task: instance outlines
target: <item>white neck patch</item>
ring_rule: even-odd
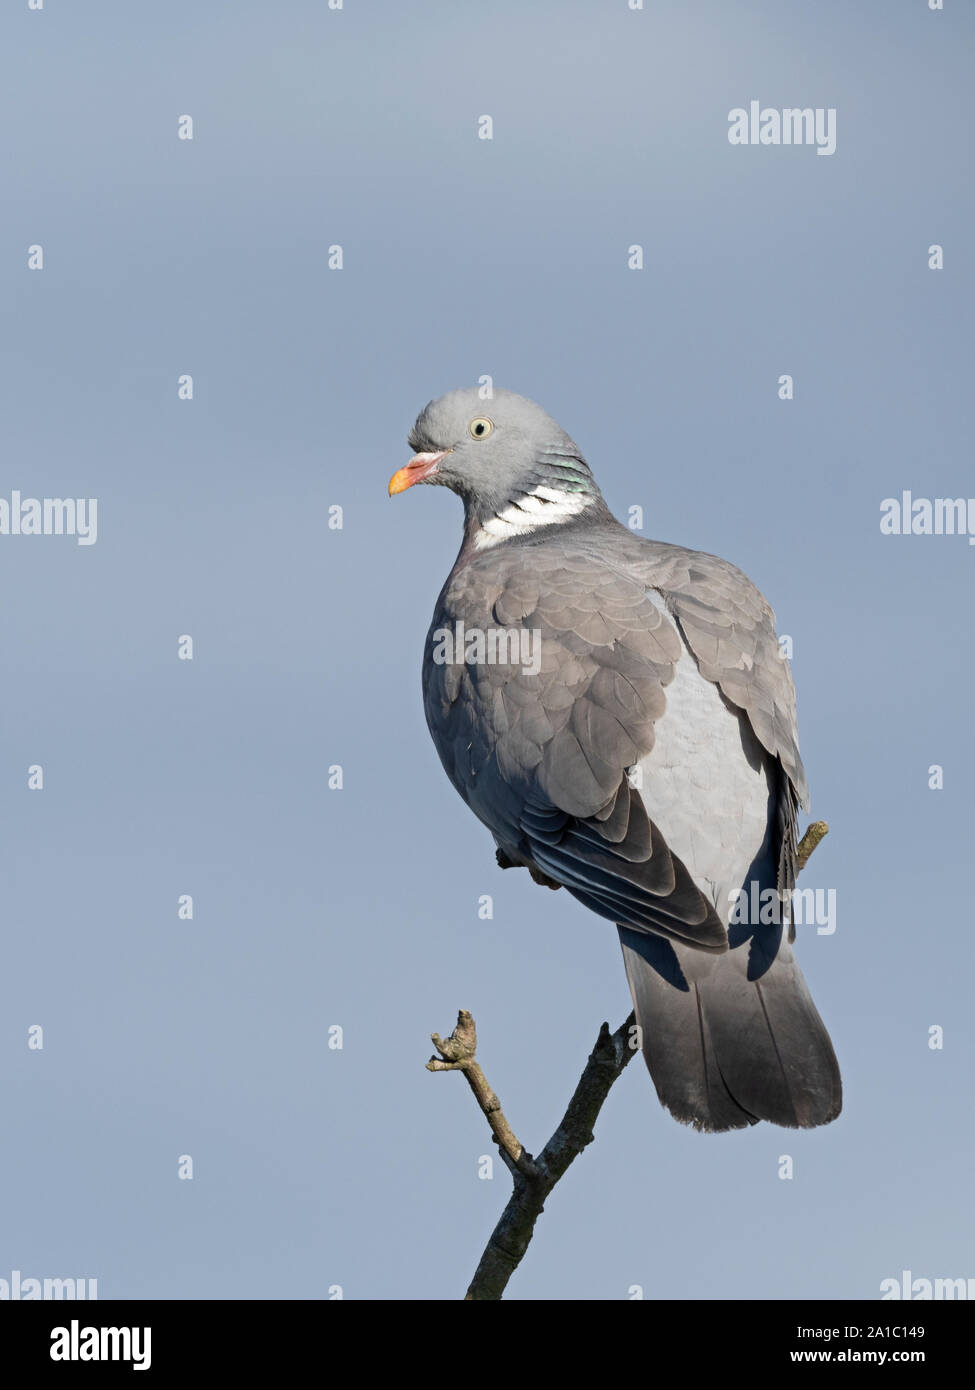
[[[486,520],[474,536],[474,548],[480,550],[514,537],[530,534],[540,527],[569,521],[594,502],[595,498],[579,493],[572,493],[543,486],[538,486],[496,515]]]

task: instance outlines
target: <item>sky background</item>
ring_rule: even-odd
[[[798,955],[844,1071],[845,1111],[827,1129],[699,1135],[668,1117],[639,1058],[610,1093],[591,1146],[551,1196],[509,1298],[706,1298],[878,1298],[885,1277],[972,1277],[972,725],[974,549],[962,538],[881,536],[883,498],[974,494],[970,438],[972,284],[971,69],[975,9],[956,0],[932,14],[925,0],[672,0],[465,4],[412,0],[264,3],[7,0],[0,13],[4,217],[0,221],[0,495],[98,498],[98,541],[0,535],[0,825],[4,947],[0,987],[0,1277],[97,1277],[100,1297],[177,1298],[460,1298],[510,1190],[506,1171],[479,1180],[478,1158],[496,1150],[461,1078],[426,1073],[430,1031],[449,1032],[460,1006],[475,1012],[483,1066],[523,1144],[537,1153],[557,1123],[603,1019],[618,1025],[631,1007],[615,930],[570,899],[495,868],[492,840],[447,783],[423,722],[418,671],[432,605],[460,544],[460,503],[444,489],[385,497],[426,400],[484,375],[543,404],[581,446],[616,514],[641,504],[646,535],[721,554],[748,572],[793,640],[801,741],[816,815],[831,825],[800,885],[837,891],[836,935],[800,930]],[[727,112],[754,99],[766,106],[836,107],[837,149],[730,146]],[[176,659],[180,634],[193,635],[195,660]],[[27,790],[29,765],[44,766],[44,791]],[[930,244],[944,245],[945,270],[928,270]],[[475,138],[480,115],[494,117],[494,141]],[[176,398],[180,374],[193,374],[194,400]],[[780,374],[794,375],[795,400],[778,399]],[[644,246],[644,270],[626,268],[630,245]]]

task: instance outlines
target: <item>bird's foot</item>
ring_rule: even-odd
[[[553,890],[558,890],[562,885],[552,879],[532,863],[527,863],[522,860],[512,859],[505,850],[498,848],[496,852],[496,860],[498,865],[502,870],[517,867],[526,867],[535,883]]]

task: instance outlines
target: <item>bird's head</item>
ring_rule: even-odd
[[[511,392],[495,389],[490,399],[484,399],[477,388],[455,390],[429,403],[420,414],[408,438],[415,456],[390,479],[390,496],[421,482],[449,487],[464,500],[468,532],[477,550],[553,524],[570,522],[583,512],[605,511],[605,504],[580,450],[563,429],[537,404]]]

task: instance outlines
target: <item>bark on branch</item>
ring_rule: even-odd
[[[512,1194],[488,1242],[466,1294],[466,1301],[500,1300],[508,1282],[527,1249],[549,1193],[574,1160],[593,1139],[595,1121],[611,1087],[636,1051],[635,1019],[633,1013],[612,1035],[605,1022],[559,1126],[536,1159],[526,1152],[515,1136],[475,1057],[476,1037],[474,1021],[469,1011],[461,1010],[453,1034],[445,1041],[436,1034],[431,1036],[439,1055],[426,1063],[430,1071],[462,1070],[489,1124],[514,1183]]]
[[[431,1037],[438,1054],[426,1063],[429,1071],[462,1071],[489,1124],[496,1144],[513,1180],[513,1191],[483,1253],[464,1301],[500,1300],[507,1284],[527,1250],[546,1199],[577,1156],[591,1143],[596,1120],[611,1088],[640,1046],[633,1012],[613,1034],[604,1022],[561,1122],[536,1159],[526,1151],[517,1138],[475,1055],[477,1042],[474,1018],[467,1010],[459,1010],[456,1027],[446,1041],[435,1032]],[[797,867],[800,872],[829,829],[822,821],[810,824],[797,847]]]
[[[813,852],[828,832],[828,824],[823,821],[815,821],[808,826],[797,847],[797,873],[801,871],[806,865]]]

